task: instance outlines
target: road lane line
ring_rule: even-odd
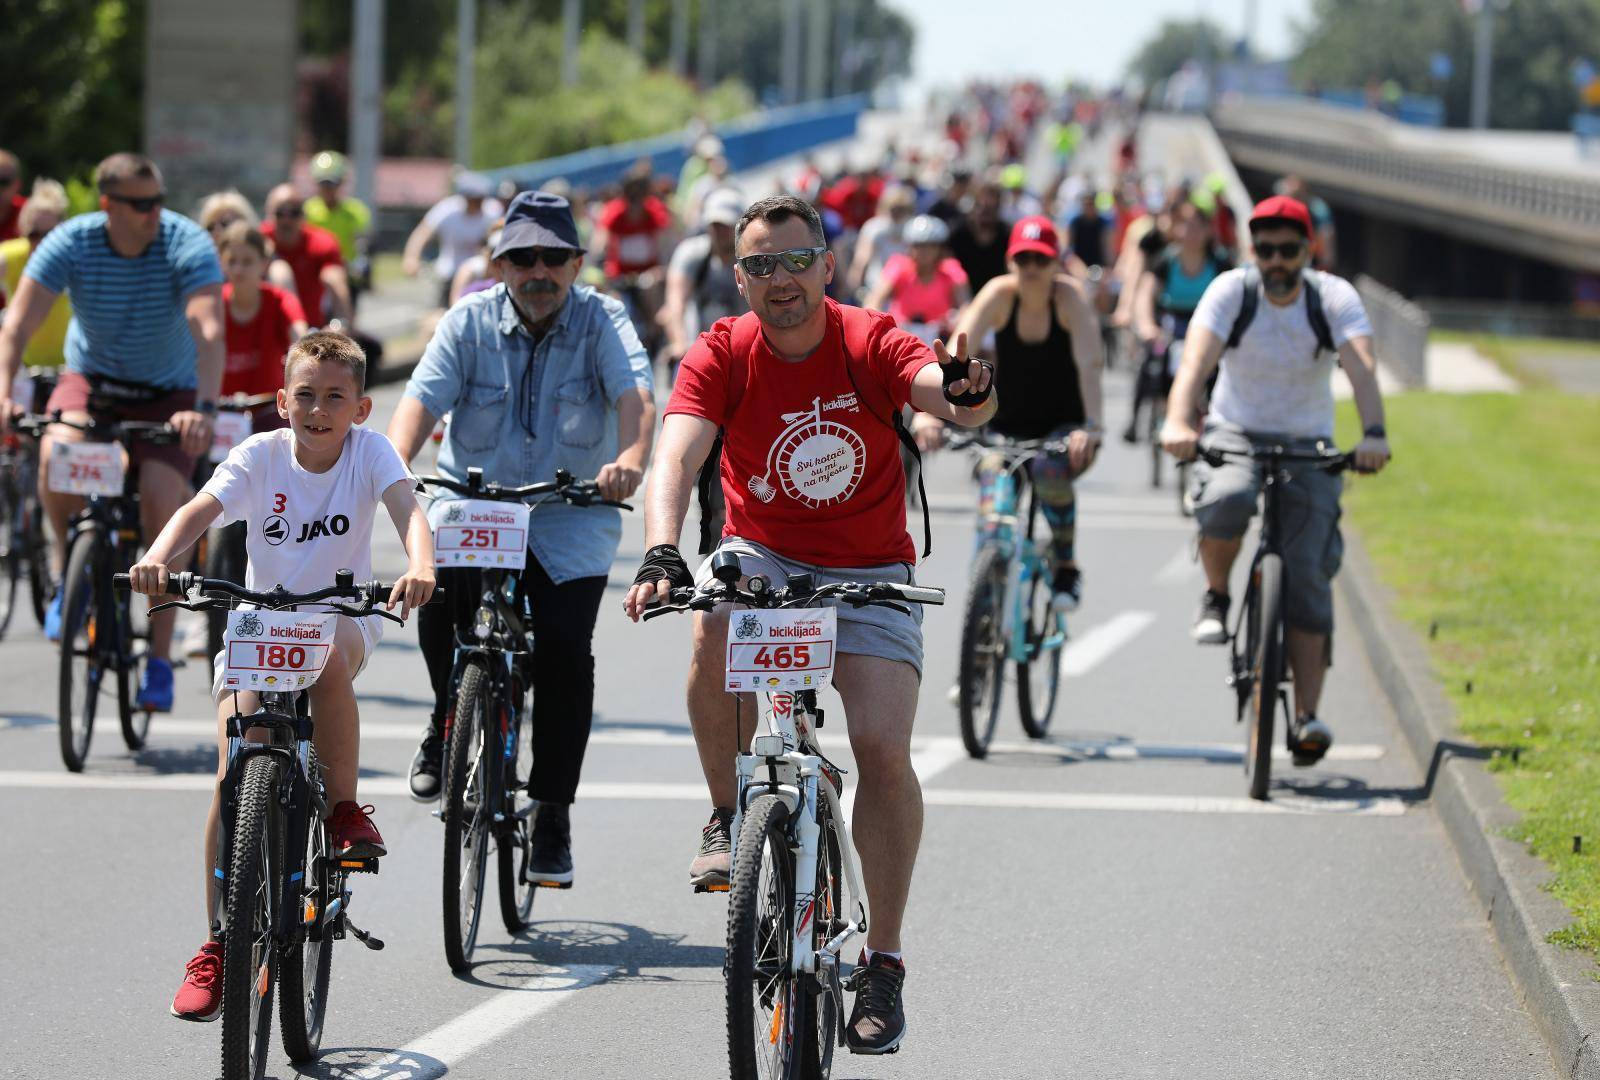
[[[351,1080],[431,1080],[451,1072],[460,1061],[541,1013],[563,1004],[569,996],[606,978],[615,969],[594,965],[574,965],[568,968],[535,976],[519,986],[501,992],[417,1040],[348,1074]]]
[[[990,746],[991,755],[1020,754],[1081,760],[1141,760],[1186,759],[1209,761],[1243,761],[1244,744],[1206,743],[1186,744],[1088,741],[997,741]],[[1360,761],[1376,761],[1386,756],[1386,747],[1375,744],[1334,744],[1323,760]],[[1274,760],[1291,760],[1291,755],[1286,747],[1276,746],[1273,752]]]
[[[1080,793],[951,789],[924,789],[924,800],[929,805],[974,808],[1000,808],[1065,811],[1097,811],[1231,814],[1325,814],[1367,816],[1395,816],[1405,813],[1405,802],[1399,798],[1329,799],[1290,795],[1265,803],[1245,798],[1202,796]],[[0,789],[105,790],[193,792],[210,791],[215,782],[211,774],[68,774],[58,771],[0,771]],[[651,783],[583,782],[577,791],[580,799],[624,801],[704,802],[707,797],[702,783]],[[409,798],[408,782],[399,776],[362,779],[361,796]]]
[[[1198,578],[1198,568],[1194,555],[1193,543],[1186,543],[1157,571],[1153,579],[1155,583],[1163,585],[1173,585],[1182,584]]]
[[[1123,611],[1106,622],[1092,627],[1081,636],[1070,640],[1062,651],[1062,673],[1070,677],[1078,677],[1086,674],[1120,648],[1128,643],[1157,619],[1155,613],[1147,611]]]

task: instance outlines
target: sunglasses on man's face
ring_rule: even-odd
[[[775,253],[762,253],[747,255],[735,261],[747,275],[757,278],[767,278],[772,276],[780,263],[791,274],[800,274],[810,269],[827,251],[827,247],[802,247]]]
[[[514,265],[521,268],[531,268],[540,263],[551,270],[565,265],[578,253],[572,248],[542,248],[534,247],[517,249],[506,252],[505,258]]]
[[[32,244],[37,244],[43,240],[48,234],[48,230],[35,230],[27,234],[27,240]]]
[[[1254,249],[1259,262],[1279,257],[1286,261],[1291,261],[1297,258],[1305,248],[1304,243],[1299,241],[1276,243],[1261,242],[1254,245]]]
[[[164,193],[145,197],[134,197],[108,193],[106,196],[109,200],[122,203],[138,213],[150,213],[163,205],[165,197]]]
[[[274,210],[273,214],[275,218],[292,219],[302,217],[304,212],[303,206],[295,205],[280,206]]]
[[[1050,257],[1039,252],[1021,252],[1014,256],[1013,260],[1019,267],[1028,268],[1039,268],[1047,266],[1055,261]]]

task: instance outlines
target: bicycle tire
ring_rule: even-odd
[[[844,900],[841,852],[824,798],[818,805],[819,845],[812,941],[813,948],[819,947],[844,928],[843,911]],[[808,1023],[803,1036],[799,1069],[800,1080],[827,1080],[833,1062],[843,1001],[833,993],[833,987],[823,980],[813,980],[814,986],[801,989],[809,994],[811,1001],[806,1017]]]
[[[530,734],[525,730],[519,733],[517,758],[506,763],[506,775],[503,789],[507,794],[506,802],[507,820],[497,838],[497,872],[499,903],[503,923],[508,933],[516,935],[525,931],[530,921],[537,887],[525,879],[526,866],[531,853],[529,842],[532,823],[532,814],[518,817],[513,812],[514,795],[531,773],[532,759]]]
[[[1270,553],[1263,556],[1257,568],[1255,581],[1256,603],[1252,614],[1255,622],[1249,741],[1245,756],[1250,798],[1265,801],[1269,795],[1275,713],[1278,707],[1282,660],[1283,629],[1281,619],[1283,568],[1280,556]]]
[[[1004,609],[1006,562],[997,548],[991,545],[981,550],[975,562],[963,620],[958,672],[959,687],[958,704],[961,737],[968,754],[977,760],[986,757],[997,721],[1003,690],[1005,664]]]
[[[58,691],[58,741],[63,762],[70,772],[82,772],[91,742],[104,671],[96,654],[98,632],[94,572],[99,536],[98,528],[84,527],[72,538],[63,590]],[[77,671],[80,658],[83,662],[83,685],[78,685]]]
[[[330,902],[342,890],[330,883],[334,873],[329,858],[330,852],[326,822],[309,822],[304,863],[300,868],[305,874],[297,908],[305,936],[291,943],[282,951],[278,978],[280,1031],[283,1049],[291,1061],[299,1064],[313,1059],[318,1054],[326,1017],[335,929],[342,917],[342,913],[331,922],[325,918]]]
[[[801,992],[789,968],[794,915],[794,866],[787,833],[788,807],[775,794],[756,798],[744,813],[737,843],[729,894],[725,971],[730,1080],[798,1080],[800,1055],[795,1052],[795,1032],[806,1030],[809,995]],[[758,1060],[758,1048],[770,1050]],[[758,992],[757,977],[764,981]]]
[[[1164,451],[1160,441],[1160,432],[1165,416],[1165,408],[1160,397],[1151,394],[1148,428],[1148,438],[1151,457],[1151,487],[1159,490],[1161,483]]]
[[[4,481],[0,483],[0,638],[4,637],[13,617],[22,574],[22,508],[15,471],[7,467]]]
[[[131,607],[134,598],[131,593],[115,593],[108,588],[105,597],[106,609],[112,618],[117,660],[115,672],[120,728],[125,746],[132,752],[138,752],[144,748],[152,718],[151,711],[136,708],[133,698],[133,678],[138,669],[138,659],[134,653],[134,636]]]
[[[258,753],[246,762],[234,814],[226,895],[223,974],[222,1080],[259,1080],[264,1075],[272,1025],[272,998],[277,957],[273,934],[281,873],[282,832],[276,807],[282,762],[275,754]]]
[[[206,549],[203,574],[207,577],[236,582],[245,580],[244,523],[234,523],[203,539]],[[222,651],[229,609],[223,607],[206,613],[208,652],[212,658]]]
[[[483,896],[488,862],[484,853],[490,836],[489,819],[492,793],[487,790],[489,771],[483,750],[485,725],[490,713],[488,695],[488,674],[482,660],[467,660],[461,675],[451,729],[445,748],[446,773],[442,804],[445,829],[442,896],[445,956],[452,971],[459,973],[469,968],[481,921]]]
[[[1025,733],[1032,739],[1046,738],[1058,698],[1061,670],[1062,646],[1042,650],[1041,643],[1056,630],[1059,617],[1054,610],[1051,583],[1040,573],[1034,573],[1029,580],[1026,613],[1026,643],[1028,660],[1017,663],[1017,697],[1020,720]],[[1064,637],[1065,629],[1063,621],[1060,629]]]
[[[38,625],[43,628],[54,585],[50,570],[48,542],[44,532],[44,513],[37,496],[32,490],[34,470],[30,470],[29,489],[23,493],[24,523],[29,582],[33,611]]]

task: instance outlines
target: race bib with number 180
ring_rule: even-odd
[[[530,509],[526,504],[481,500],[453,500],[436,502],[429,508],[428,515],[435,532],[435,561],[437,566],[448,567],[460,566],[503,569],[522,569],[526,564],[528,527]]]
[[[333,613],[307,613],[247,609],[229,612],[225,636],[223,688],[231,690],[290,691],[309,687],[317,681],[327,662],[333,646],[337,615]]]
[[[788,610],[733,611],[729,624],[725,688],[731,692],[821,689],[829,684],[836,657],[837,627],[836,610],[832,607]]]

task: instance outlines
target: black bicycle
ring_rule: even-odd
[[[352,922],[350,874],[378,872],[377,858],[343,858],[333,855],[326,819],[329,805],[313,741],[314,723],[304,689],[260,691],[260,708],[246,716],[236,710],[227,723],[227,767],[221,783],[221,826],[214,878],[223,895],[219,925],[212,928],[223,945],[222,1080],[259,1080],[264,1074],[271,1032],[274,986],[281,987],[279,1015],[283,1050],[297,1064],[317,1056],[326,1019],[333,943],[350,934],[374,951],[385,944]],[[175,608],[201,612],[247,605],[270,613],[307,605],[357,618],[378,616],[403,624],[402,619],[378,607],[389,599],[390,586],[377,582],[355,584],[351,570],[340,570],[332,587],[306,593],[249,590],[235,583],[182,572],[169,578],[167,594],[185,598],[154,606],[152,612]],[[119,573],[110,579],[120,594],[129,590],[129,576]]]
[[[12,430],[0,440],[0,637],[8,629],[22,577],[27,577],[32,610],[41,629],[55,584],[50,566],[44,514],[38,493],[39,459],[39,426],[17,427],[16,422],[26,417],[15,415]],[[26,373],[32,384],[32,401],[47,400],[58,376],[57,368],[29,367]]]
[[[450,685],[453,707],[446,712],[440,816],[445,826],[442,897],[445,954],[452,971],[461,972],[469,966],[479,932],[491,837],[496,848],[500,911],[508,933],[518,934],[528,926],[536,887],[569,888],[571,884],[527,879],[532,817],[538,805],[525,793],[532,766],[531,740],[524,740],[522,728],[531,686],[532,616],[519,587],[520,569],[483,566],[480,602],[468,633],[458,633]],[[511,503],[535,499],[534,511],[544,503],[562,501],[577,506],[632,507],[602,497],[597,485],[558,469],[555,480],[513,488],[484,481],[482,470],[470,467],[466,483],[442,476],[419,476],[419,485],[452,491],[472,500]],[[484,550],[496,546],[488,536],[475,537]]]
[[[135,564],[141,544],[137,470],[124,468],[118,495],[88,494],[85,508],[72,519],[68,537],[63,589],[58,697],[59,747],[65,766],[75,773],[83,770],[107,674],[113,680],[123,740],[130,751],[142,750],[149,730],[151,712],[136,709],[133,695],[148,628],[135,625],[132,597],[112,590],[110,582],[117,569]],[[172,445],[180,439],[175,429],[163,422],[89,420],[85,423],[63,420],[58,412],[47,417],[29,416],[15,425],[37,435],[52,424],[91,434],[95,439],[125,446],[140,440],[153,445]]]
[[[1291,735],[1293,712],[1289,696],[1291,680],[1286,656],[1284,606],[1288,582],[1282,548],[1283,525],[1281,517],[1280,488],[1294,479],[1285,465],[1292,463],[1306,463],[1335,475],[1354,467],[1354,453],[1294,450],[1279,444],[1256,444],[1248,451],[1201,447],[1197,457],[1218,468],[1228,459],[1260,462],[1263,470],[1263,512],[1258,545],[1251,564],[1246,591],[1230,639],[1230,684],[1236,695],[1236,721],[1249,720],[1250,728],[1244,762],[1251,799],[1266,800],[1269,792],[1275,717],[1282,707],[1286,745]]]

